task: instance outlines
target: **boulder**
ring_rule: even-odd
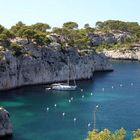
[[[91,42],[93,46],[97,46],[103,43],[103,39],[100,35],[91,33],[88,34],[89,39]]]
[[[0,107],[0,137],[9,136],[11,136],[13,132],[12,129],[12,124],[11,124],[9,112],[2,107]]]
[[[118,33],[115,33],[114,36],[117,42],[121,42],[125,40],[127,38],[131,38],[133,35],[127,32],[122,32]]]
[[[107,34],[106,34],[102,36],[103,40],[104,43],[109,44],[113,44],[117,42],[117,40],[114,35],[115,34],[109,33]]]

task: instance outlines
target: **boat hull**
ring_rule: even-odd
[[[64,85],[55,85],[51,87],[53,88],[51,89],[58,90],[75,90],[77,86]]]

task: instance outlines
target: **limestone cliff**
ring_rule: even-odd
[[[64,49],[60,47],[56,47],[48,46],[40,47],[33,44],[27,44],[22,46],[23,48],[24,53],[18,57],[13,55],[13,52],[10,50],[1,51],[0,70],[0,90],[2,90],[9,89],[26,85],[40,84],[45,83],[50,83],[58,81],[63,81],[68,79],[68,67],[67,60],[69,55],[70,61],[70,79],[85,79],[89,78],[93,76],[94,71],[99,71],[112,70],[111,66],[108,62],[104,54],[97,54],[94,52],[89,52],[87,53],[83,52],[79,52],[75,49],[72,47],[67,47]]]
[[[7,136],[8,135],[12,135],[12,125],[10,120],[10,116],[8,112],[9,111],[7,111],[2,107],[0,107],[0,137]]]

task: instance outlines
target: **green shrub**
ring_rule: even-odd
[[[11,46],[14,52],[13,51],[13,55],[17,57],[21,55],[22,55],[22,50],[21,45],[20,47],[17,43],[13,42],[15,43],[11,43]]]
[[[137,131],[133,131],[133,140],[140,140],[140,129],[135,130]]]
[[[10,41],[6,34],[0,34],[0,45],[5,46],[3,47],[8,47],[10,45]]]
[[[98,130],[89,131],[88,133],[88,137],[84,140],[124,140],[125,138],[126,132],[124,128],[120,128],[122,129],[117,130],[113,133],[107,129],[103,129],[105,130],[99,132]]]

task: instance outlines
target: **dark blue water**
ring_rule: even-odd
[[[125,62],[113,62],[114,72],[102,73],[95,73],[95,74],[92,80],[78,81],[78,87],[83,89],[83,92],[79,89],[75,91],[64,92],[64,91],[59,92],[53,91],[46,91],[44,86],[40,86],[26,87],[10,91],[0,93],[0,106],[3,106],[10,112],[12,121],[14,128],[14,135],[12,140],[77,140],[83,140],[87,135],[87,131],[93,129],[93,112],[96,105],[100,105],[99,106],[96,116],[97,114],[96,128],[101,129],[108,128],[112,131],[119,128],[124,127],[127,131],[127,139],[130,139],[131,135],[130,136],[131,131],[140,128],[140,67],[140,63],[136,62]],[[74,100],[69,103],[69,98],[70,100],[72,96]],[[88,127],[88,123],[92,123],[90,127]],[[64,111],[66,116],[61,115]],[[78,119],[74,123],[74,118]],[[91,91],[94,94],[91,97]],[[47,112],[47,106],[50,109]],[[56,107],[54,106],[56,103]]]

